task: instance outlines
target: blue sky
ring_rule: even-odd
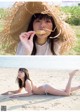
[[[12,6],[12,4],[16,2],[17,1],[19,1],[17,0],[16,1],[14,0],[14,1],[13,3],[13,0],[11,1],[0,1],[0,8],[7,8]],[[61,4],[62,0],[53,0],[55,1],[51,0],[49,1],[47,0],[42,0],[45,1],[52,3],[54,2],[56,4]],[[28,0],[31,1],[33,0]],[[22,0],[20,0],[20,1],[21,1]],[[25,1],[26,1],[27,0],[25,0]],[[36,1],[37,0],[35,0],[35,1]]]
[[[0,8],[6,8],[11,7],[14,2],[4,2],[0,1]]]
[[[80,0],[40,0],[38,1],[46,1],[50,3],[51,4],[53,4],[62,6],[69,5],[67,6],[75,5],[74,1],[75,2],[76,1],[76,5],[78,3],[80,3]],[[12,4],[13,4],[18,1],[18,2],[23,0],[4,0],[2,0],[4,1],[0,0],[0,8],[7,8],[12,6]],[[35,1],[33,0],[24,0],[25,1]],[[36,1],[38,0],[36,0],[34,0]],[[67,2],[66,3],[66,1],[67,1]],[[69,1],[70,1],[70,2],[69,3]]]
[[[32,68],[36,68],[51,69],[67,69],[65,70],[70,69],[80,69],[80,56],[0,56],[0,67],[23,67]]]

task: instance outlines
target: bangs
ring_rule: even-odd
[[[41,19],[39,20],[44,19],[48,19],[52,20],[53,18],[50,16],[46,14],[36,13],[33,15],[34,20],[37,19]]]
[[[48,14],[35,13],[36,14],[32,15],[29,25],[27,29],[27,31],[28,31],[32,30],[33,32],[33,22],[37,19],[42,20],[43,19],[47,20],[51,20],[52,24],[53,24],[53,28],[55,28],[55,26],[56,26],[52,16],[46,15]]]
[[[23,72],[28,71],[27,69],[23,68],[19,68],[19,71]]]

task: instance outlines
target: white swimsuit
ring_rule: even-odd
[[[45,93],[47,96],[48,93],[47,88],[49,85],[48,84],[44,84],[43,87],[45,89]]]

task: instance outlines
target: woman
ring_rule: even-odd
[[[19,87],[19,89],[15,91],[9,91],[5,93],[1,94],[4,95],[10,95],[11,98],[20,97],[24,97],[29,96],[34,94],[39,95],[48,94],[62,96],[68,96],[74,91],[80,89],[80,86],[75,87],[71,87],[71,84],[73,77],[78,70],[75,70],[70,73],[69,74],[69,79],[65,89],[63,91],[56,89],[53,87],[47,84],[43,85],[42,85],[38,87],[35,85],[34,84],[30,78],[29,75],[28,70],[24,68],[19,68],[18,73],[17,79]],[[23,88],[26,88],[24,89],[28,92],[24,94],[19,94],[17,93],[20,93]],[[12,95],[14,94],[18,94],[16,95]]]
[[[71,49],[74,44],[75,40],[75,36],[73,32],[73,31],[68,24],[63,21],[60,17],[60,11],[58,7],[53,6],[51,7],[48,3],[44,2],[16,2],[11,9],[11,13],[10,17],[8,17],[7,23],[6,23],[4,31],[1,34],[2,42],[6,43],[6,48],[8,48],[6,51],[11,53],[12,51],[14,54],[14,49],[16,53],[18,55],[60,55],[67,54],[67,52]]]
[[[21,54],[21,50],[20,48],[21,44],[22,43],[26,50],[25,54],[26,53],[30,55],[33,54],[31,55],[36,55],[34,54],[38,55],[42,54],[42,55],[46,54],[48,55],[53,55],[51,54],[55,55],[57,52],[55,54],[54,47],[53,39],[49,39],[53,36],[54,40],[57,41],[58,39],[58,37],[55,38],[55,36],[56,36],[58,32],[55,24],[53,20],[52,16],[49,16],[46,14],[37,13],[33,15],[30,22],[27,32],[20,33],[22,34],[19,36],[21,41],[21,43],[20,42],[17,49],[17,54]]]

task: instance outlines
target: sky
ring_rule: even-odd
[[[75,3],[73,3],[74,1],[76,1],[77,3],[80,3],[80,0],[0,0],[0,8],[8,8],[11,7],[16,1],[46,1],[49,2],[50,4],[60,5],[61,6],[69,5],[70,6],[70,5],[75,5]],[[66,1],[71,1],[68,3]],[[72,3],[71,3],[72,2]]]
[[[80,56],[0,56],[0,67],[19,67],[17,68],[21,67],[34,68],[49,69],[59,69],[61,70],[64,69],[62,70],[66,69],[64,70],[80,69]]]
[[[15,3],[13,2],[6,2],[0,1],[0,8],[6,8],[10,7]]]
[[[0,8],[7,8],[12,6],[13,3],[14,5],[15,1],[22,1],[20,0],[0,0]],[[50,3],[61,4],[62,0],[41,0],[44,1],[50,1]],[[29,1],[35,1],[33,0],[28,0]],[[27,1],[25,0],[23,0],[25,1]],[[36,1],[38,0],[34,0]]]

